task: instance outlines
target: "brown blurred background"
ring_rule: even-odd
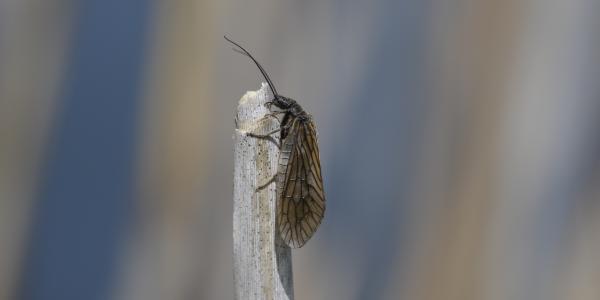
[[[297,99],[314,117],[318,125],[328,210],[320,230],[306,247],[293,252],[296,299],[409,299],[413,300],[600,299],[600,24],[598,0],[484,0],[262,1],[143,0],[0,0],[0,299],[232,299],[232,150],[233,116],[237,101],[246,91],[259,89],[262,78],[248,59],[233,52],[221,36],[226,34],[249,49],[266,68],[281,94]]]

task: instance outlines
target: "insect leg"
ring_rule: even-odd
[[[276,112],[272,112],[268,114],[267,114],[258,121],[261,122],[270,118],[274,118],[275,119],[281,124],[281,120],[276,116],[279,114],[286,113],[283,111],[274,111]]]
[[[270,101],[265,102],[264,106],[265,104],[265,108],[266,107],[270,110],[272,106],[273,104],[274,106],[274,103],[275,99]],[[285,113],[285,111],[281,111],[281,113]]]
[[[280,150],[282,145],[271,136],[273,134],[281,131],[282,130],[287,129],[291,126],[289,125],[287,125],[283,127],[279,127],[279,128],[265,134],[257,134],[250,132],[246,132],[246,135],[252,137],[262,139],[266,139],[275,143]]]
[[[257,134],[249,132],[246,133],[247,136],[251,136],[251,137],[267,139],[267,138],[271,137],[271,135],[278,132],[282,130],[281,126],[280,128],[274,130],[267,133],[263,135],[264,134]]]
[[[267,182],[266,183],[259,186],[258,186],[256,190],[257,192],[265,188],[271,184],[271,183],[275,182],[277,178],[277,174],[275,175]]]
[[[271,134],[278,132],[282,130],[281,128],[275,130],[263,135],[261,134],[256,134],[251,132],[247,132],[246,135],[247,136],[255,138],[268,140],[274,143],[278,148],[279,149],[281,149],[281,145],[280,144],[276,139],[271,136]]]
[[[272,112],[264,116],[266,117],[270,117],[274,118],[281,124],[282,121],[276,116],[280,114],[284,114],[287,112],[285,111],[274,111],[276,112]]]

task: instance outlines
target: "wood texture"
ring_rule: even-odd
[[[263,134],[278,128],[277,120],[263,117],[270,112],[264,104],[273,97],[267,84],[263,82],[261,90],[246,93],[239,102],[236,118],[235,146],[233,228],[234,281],[235,299],[293,299],[292,261],[290,248],[284,244],[276,230],[275,225],[276,188],[274,183],[257,192],[256,188],[272,179],[277,170],[278,155],[279,151],[274,141],[278,139],[278,134],[273,135],[273,141],[246,136],[247,132]]]

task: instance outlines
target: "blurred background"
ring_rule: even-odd
[[[263,78],[250,60],[232,51],[221,36],[225,34],[244,45],[262,63],[283,95],[297,99],[314,117],[318,126],[328,211],[320,230],[304,248],[293,252],[296,299],[409,299],[413,300],[600,299],[600,21],[598,0],[449,0],[295,1],[111,0],[0,0],[0,299],[233,299],[232,228],[233,115],[239,98],[248,90],[257,90]]]

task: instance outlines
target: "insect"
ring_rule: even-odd
[[[266,135],[247,134],[257,138],[270,138],[270,134],[280,132],[279,146],[280,150],[277,173],[265,186],[275,181],[277,189],[276,216],[276,226],[284,242],[292,248],[302,247],[314,234],[322,221],[325,211],[325,199],[322,179],[316,128],[311,116],[294,100],[279,94],[265,70],[249,52],[237,43],[224,36],[226,40],[236,46],[235,51],[249,57],[259,69],[273,93],[274,99],[266,103],[274,116],[278,114],[284,114],[278,129]],[[271,106],[276,106],[279,110],[273,111]]]

